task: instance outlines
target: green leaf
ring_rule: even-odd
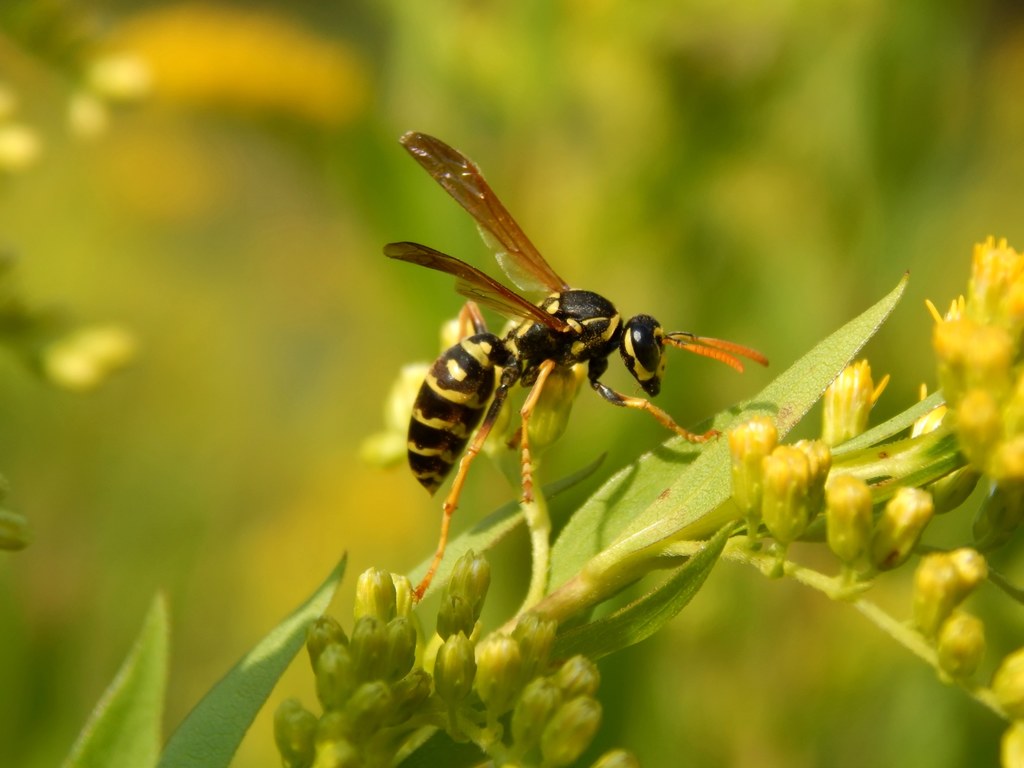
[[[204,697],[188,715],[168,742],[159,762],[160,768],[214,768],[228,766],[244,735],[281,675],[304,643],[307,626],[326,609],[344,572],[347,561],[343,558],[320,587],[295,611],[267,635],[228,672]]]
[[[684,608],[699,590],[717,562],[731,533],[732,526],[724,526],[699,552],[691,557],[653,590],[628,605],[605,617],[560,633],[556,641],[554,655],[558,658],[567,658],[580,653],[594,660],[642,641],[657,631]]]
[[[519,502],[515,501],[502,506],[490,514],[468,531],[450,540],[446,548],[445,556],[436,573],[428,594],[438,586],[445,583],[455,562],[468,550],[480,553],[485,552],[496,544],[523,522],[523,513]],[[580,483],[593,474],[605,459],[603,454],[590,464],[564,478],[543,486],[543,492],[546,498],[550,499]],[[408,577],[413,584],[417,584],[425,573],[431,561],[432,556],[423,561],[409,573]]]
[[[578,511],[567,524],[553,547],[551,585],[563,584],[596,555],[616,543],[616,551],[608,556],[623,558],[672,537],[697,539],[707,536],[737,516],[736,510],[728,503],[731,494],[727,440],[720,439],[701,447],[674,437],[660,447],[614,475]],[[906,275],[894,289],[878,303],[821,342],[753,398],[715,417],[713,427],[723,432],[733,423],[761,415],[773,416],[781,438],[792,429],[821,396],[826,388],[879,328],[902,296],[907,280]]]
[[[168,619],[166,601],[159,593],[152,602],[139,635],[131,651],[97,704],[64,763],[65,768],[145,768],[156,765],[161,739],[161,724],[167,672],[168,640]]]

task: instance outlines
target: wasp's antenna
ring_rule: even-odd
[[[664,341],[677,348],[713,359],[728,365],[741,373],[744,369],[743,363],[738,356],[744,357],[765,367],[770,363],[765,356],[756,350],[730,341],[707,337],[698,336],[688,332],[675,332],[664,335]]]

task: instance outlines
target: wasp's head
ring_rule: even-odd
[[[663,353],[665,334],[657,320],[648,315],[637,315],[626,322],[620,342],[620,353],[626,367],[647,394],[653,397],[659,393],[665,365]]]

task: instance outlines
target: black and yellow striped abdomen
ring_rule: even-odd
[[[443,353],[430,368],[415,400],[408,433],[408,458],[410,467],[419,482],[433,495],[454,466],[482,417],[495,388],[495,367],[509,365],[511,356],[498,336],[484,332],[464,339]]]

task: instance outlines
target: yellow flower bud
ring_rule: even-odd
[[[476,662],[477,670],[474,687],[492,717],[499,717],[512,707],[523,685],[521,652],[518,643],[511,636],[495,634],[486,638],[476,646]]]
[[[293,698],[283,700],[275,712],[274,721],[274,735],[276,744],[285,766],[307,766],[312,764],[314,757],[314,737],[317,726],[317,718]]]
[[[999,704],[1010,718],[1016,720],[1024,720],[1024,648],[1015,651],[1006,656],[994,674],[991,688]]]
[[[800,536],[806,528],[810,519],[808,499],[811,469],[809,459],[804,452],[793,446],[781,445],[763,460],[763,481],[762,518],[772,536],[781,544],[785,546]]]
[[[372,616],[384,622],[390,621],[396,614],[397,592],[390,573],[379,568],[371,568],[361,573],[357,580],[354,612],[354,616],[356,620],[366,615]]]
[[[1000,759],[1001,768],[1024,768],[1024,721],[1018,721],[1011,724],[1009,728],[1004,732],[1001,742]]]
[[[772,419],[766,416],[758,416],[730,430],[728,436],[731,458],[732,493],[734,499],[741,510],[747,517],[756,516],[759,520],[763,486],[763,476],[762,461],[778,445],[778,431]],[[753,520],[751,525],[756,525],[757,520]]]
[[[1002,435],[1002,417],[999,405],[992,393],[985,389],[974,388],[967,391],[963,396],[955,412],[955,425],[961,450],[976,470],[983,471],[987,469],[989,459],[996,447]]]
[[[568,424],[574,402],[580,387],[586,377],[586,365],[577,365],[571,368],[560,366],[555,367],[548,376],[528,422],[530,445],[532,450],[539,451],[555,442],[564,432]]]
[[[970,614],[963,612],[956,612],[943,623],[938,635],[937,648],[937,655],[940,668],[953,679],[964,679],[969,677],[977,670],[985,650],[985,641],[984,626],[981,620]]]
[[[826,507],[827,541],[831,550],[845,564],[855,567],[864,561],[871,542],[873,519],[872,513],[873,503],[870,490],[864,481],[849,475],[837,475],[826,487]]]
[[[832,446],[838,445],[864,432],[866,429],[871,409],[888,383],[888,375],[876,387],[873,381],[870,366],[867,360],[861,360],[846,367],[825,391],[823,401],[823,423],[822,438],[827,445]]]
[[[927,492],[917,488],[903,487],[889,500],[876,524],[872,542],[871,555],[872,564],[880,570],[889,570],[902,564],[916,545],[924,529],[934,514],[934,507],[930,496]]]

